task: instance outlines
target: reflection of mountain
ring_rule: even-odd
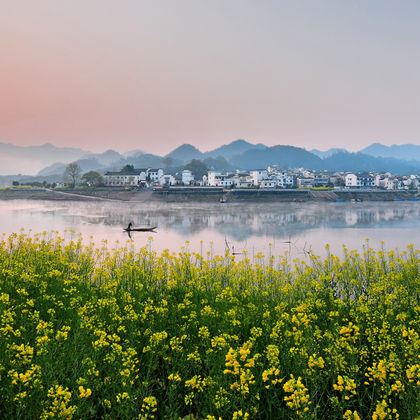
[[[49,211],[71,219],[73,224],[91,224],[115,227],[125,227],[130,220],[136,226],[158,226],[158,233],[163,234],[172,231],[187,239],[193,235],[199,236],[201,233],[209,235],[213,232],[236,241],[243,241],[258,237],[265,237],[269,239],[285,239],[298,236],[305,231],[322,228],[336,229],[351,228],[376,228],[396,226],[401,227],[410,226],[420,218],[420,205],[411,203],[339,203],[303,203],[237,204],[222,206],[215,204],[203,204],[151,203],[147,204],[133,203],[75,203]]]

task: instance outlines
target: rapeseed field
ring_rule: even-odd
[[[419,251],[410,246],[402,252],[365,249],[364,254],[344,249],[341,258],[330,254],[325,260],[312,256],[305,261],[290,261],[286,256],[277,260],[257,256],[256,261],[245,259],[239,262],[229,255],[215,257],[188,252],[155,254],[149,247],[135,251],[130,245],[109,251],[107,247],[86,246],[80,236],[65,240],[55,232],[28,236],[22,233],[4,237],[0,244],[0,418],[9,419],[97,419],[366,419],[414,419],[419,416],[420,366],[419,312],[420,306]]]

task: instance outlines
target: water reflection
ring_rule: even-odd
[[[343,242],[357,248],[368,236],[378,243],[384,239],[389,247],[403,247],[409,243],[415,243],[420,235],[420,204],[415,202],[317,203],[231,203],[222,205],[218,203],[141,203],[119,202],[49,202],[16,200],[0,202],[0,232],[9,233],[23,228],[35,231],[72,229],[93,236],[98,240],[105,238],[112,241],[126,239],[122,230],[131,221],[136,226],[158,226],[157,234],[153,235],[154,245],[158,250],[168,248],[176,251],[188,240],[197,241],[192,247],[197,249],[200,238],[207,243],[214,242],[214,252],[224,252],[227,243],[235,245],[237,249],[267,250],[268,243],[271,242],[270,251],[281,253],[290,249],[290,242],[296,245],[300,240],[299,249],[311,247],[319,253],[327,242],[339,248]],[[150,234],[140,234],[132,235],[136,243],[143,245]]]

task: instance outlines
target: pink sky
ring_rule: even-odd
[[[270,145],[287,144],[309,148],[344,147],[355,151],[373,142],[420,144],[420,24],[420,3],[413,1],[402,2],[380,1],[361,2],[313,1],[302,2],[290,1],[212,0],[145,1],[75,0],[60,3],[55,0],[27,1],[3,3],[0,18],[0,142],[26,145],[50,142],[56,145],[81,147],[95,152],[113,148],[121,152],[136,148],[163,155],[183,143],[190,143],[205,151],[239,138]]]

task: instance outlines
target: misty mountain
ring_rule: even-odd
[[[137,168],[149,168],[147,167],[156,168],[164,168],[163,162],[163,158],[160,156],[152,154],[140,154],[126,159],[125,159],[123,164],[119,167],[115,169],[118,170],[126,164],[130,164]]]
[[[404,160],[411,161],[411,160],[420,161],[420,145],[408,144],[387,146],[380,143],[374,143],[359,152],[377,157],[392,158]]]
[[[54,175],[63,174],[67,165],[68,164],[60,163],[55,163],[53,164],[48,166],[39,171],[36,176],[49,176]]]
[[[72,161],[79,165],[83,172],[87,171],[92,170],[103,172],[107,167],[112,166],[123,166],[125,161],[124,157],[116,151],[112,150],[108,150],[102,153],[94,154],[92,153],[83,158]],[[68,163],[62,162],[57,162],[44,168],[36,174],[39,176],[44,176],[59,175],[63,174],[66,167]]]
[[[343,152],[347,152],[347,150],[342,148],[330,148],[329,150],[323,151],[317,149],[313,149],[309,151],[314,154],[323,159],[331,156],[334,154]]]
[[[122,155],[126,158],[134,157],[146,153],[142,150],[138,149],[133,149],[135,150],[131,150],[124,153]]]
[[[206,158],[210,157],[211,158],[216,158],[219,156],[221,156],[228,160],[232,158],[233,156],[238,155],[249,150],[260,149],[265,149],[268,147],[260,143],[258,144],[253,144],[241,139],[232,142],[228,144],[215,149],[204,154]]]
[[[82,172],[86,172],[92,170],[98,171],[102,171],[107,167],[102,164],[95,158],[87,158],[85,159],[80,159],[75,161],[81,168]],[[66,168],[67,164],[61,163],[57,163],[49,166],[38,172],[37,176],[43,176],[62,175]]]
[[[124,156],[115,151],[111,149],[99,154],[92,154],[90,157],[98,161],[101,165],[106,166],[112,164],[113,164],[119,160],[124,159]]]
[[[230,162],[237,167],[243,169],[252,169],[265,168],[270,165],[277,165],[282,169],[303,167],[305,168],[318,169],[322,169],[322,159],[304,149],[292,146],[280,146],[268,147],[264,149],[252,149],[245,152],[232,158]]]
[[[184,164],[194,159],[204,160],[205,159],[222,157],[228,161],[233,158],[233,157],[249,150],[261,149],[265,149],[268,147],[260,143],[261,144],[253,144],[241,139],[239,139],[210,151],[203,153],[195,147],[189,144],[185,144],[177,148],[165,156],[174,160],[178,164]]]
[[[420,161],[407,161],[391,158],[374,157],[360,152],[356,153],[342,152],[333,155],[323,160],[324,168],[331,171],[343,171],[362,172],[366,171],[385,172],[390,172],[394,174],[403,174],[420,173]]]
[[[162,167],[163,163],[162,162],[163,158],[159,156],[151,154],[139,154],[126,158],[113,150],[109,150],[101,154],[92,154],[89,158],[79,159],[73,162],[78,164],[83,172],[94,170],[104,174],[107,171],[118,171],[124,166],[128,164],[138,168],[145,167]],[[56,163],[41,170],[36,176],[50,176],[55,175],[57,180],[59,180],[64,172],[67,164],[63,163]]]
[[[18,146],[4,143],[0,143],[0,174],[22,173],[27,174],[35,174],[42,169],[57,162],[68,163],[87,156],[92,153],[78,148],[58,147],[48,143],[38,146]]]
[[[200,160],[204,158],[204,154],[195,147],[189,144],[183,144],[165,156],[179,162],[185,163],[189,162],[194,159],[198,159]]]
[[[253,169],[264,168],[270,165],[276,165],[284,169],[301,167],[314,170],[345,171],[361,172],[363,171],[390,172],[396,174],[420,173],[420,161],[407,161],[391,158],[376,157],[361,153],[352,153],[345,151],[337,152],[323,159],[304,149],[290,146],[275,146],[260,150],[250,150],[232,158],[231,163],[239,168],[246,169]]]

